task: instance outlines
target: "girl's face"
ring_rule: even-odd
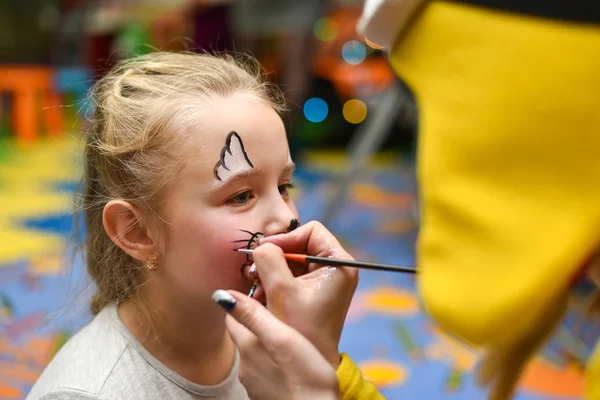
[[[286,232],[294,219],[298,218],[297,210],[289,194],[294,166],[291,159],[284,127],[279,115],[266,103],[242,92],[228,97],[218,98],[208,107],[198,112],[198,124],[187,131],[184,165],[176,181],[169,186],[166,195],[165,214],[165,233],[159,243],[159,262],[162,273],[160,285],[168,285],[170,290],[194,302],[208,300],[213,291],[220,288],[248,291],[252,284],[241,274],[245,264],[249,264],[245,255],[233,251],[240,247],[254,247],[260,237]]]

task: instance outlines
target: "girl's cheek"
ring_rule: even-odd
[[[201,238],[198,242],[198,257],[204,260],[206,273],[211,275],[216,281],[233,283],[246,280],[241,271],[246,259],[245,255],[234,250],[237,248],[246,247],[252,239],[255,226],[250,223],[251,217],[247,214],[233,214],[221,209],[211,215],[204,214],[202,223],[197,224],[197,231],[194,236]]]
[[[234,251],[237,247],[242,247],[246,243],[238,243],[234,241],[246,238],[241,235],[220,235],[212,238],[208,242],[208,254],[204,255],[209,257],[208,265],[211,274],[218,274],[226,280],[230,280],[245,279],[242,274],[241,269],[247,259],[244,254]]]

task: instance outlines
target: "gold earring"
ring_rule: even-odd
[[[158,259],[156,255],[152,254],[148,257],[148,258],[146,262],[146,268],[151,271],[158,269]]]

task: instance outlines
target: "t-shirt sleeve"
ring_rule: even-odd
[[[341,361],[337,371],[337,376],[342,397],[342,400],[378,400],[385,399],[378,391],[375,385],[371,382],[364,379],[360,370],[354,363],[346,353],[341,353]]]

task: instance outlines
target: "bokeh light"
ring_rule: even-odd
[[[337,25],[333,20],[329,18],[324,17],[319,19],[314,23],[313,30],[314,35],[317,39],[325,42],[333,40],[337,35],[338,30]]]
[[[305,115],[306,119],[312,122],[317,123],[321,122],[327,117],[328,113],[328,105],[322,98],[314,97],[307,100],[304,104],[303,110]]]
[[[357,99],[353,99],[346,101],[343,107],[343,115],[346,121],[353,124],[358,124],[362,122],[366,118],[367,114],[367,108],[366,104],[362,101]]]
[[[353,65],[360,64],[366,58],[367,50],[364,44],[354,40],[345,43],[342,49],[342,56],[344,60],[348,63]]]

